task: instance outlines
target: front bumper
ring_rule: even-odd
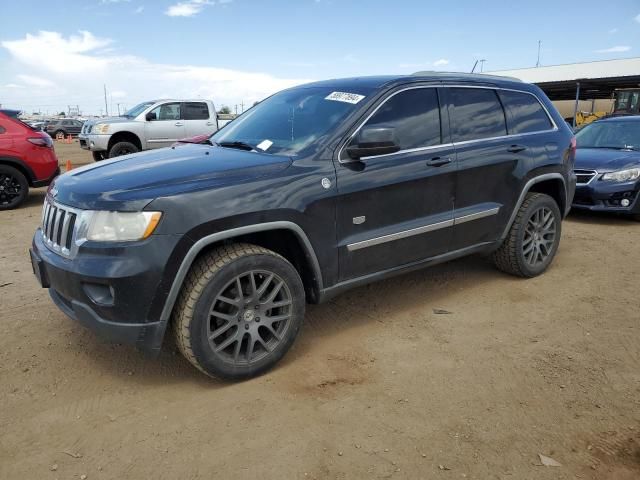
[[[89,242],[79,247],[77,255],[72,259],[64,257],[50,250],[43,241],[41,230],[37,229],[30,252],[34,273],[43,287],[48,288],[52,300],[65,314],[109,341],[135,345],[142,350],[156,353],[161,347],[166,326],[159,318],[150,318],[151,305],[160,298],[166,297],[158,293],[161,278],[171,253],[180,239],[179,235],[155,235],[144,241],[130,243],[126,246],[108,246],[103,243]]]
[[[79,134],[78,138],[81,148],[91,151],[107,151],[110,135],[86,134]]]
[[[620,182],[601,181],[598,177],[589,183],[577,185],[572,207],[578,209],[584,209],[594,211],[601,211],[614,212],[626,214],[640,214],[640,181],[618,183]],[[629,205],[625,207],[621,202],[625,199],[629,200]]]

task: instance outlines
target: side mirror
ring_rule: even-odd
[[[157,117],[155,112],[150,112],[148,113],[147,113],[145,118],[146,118],[147,121],[153,121],[157,120]]]
[[[363,127],[355,138],[351,145],[345,150],[351,159],[358,160],[364,157],[388,154],[398,152],[400,149],[395,137],[395,131],[394,127],[377,126],[373,127]]]

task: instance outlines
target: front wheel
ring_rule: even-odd
[[[109,151],[108,157],[111,158],[134,153],[137,153],[139,150],[137,146],[130,142],[122,141],[124,142],[119,142],[113,145]]]
[[[173,314],[172,323],[176,342],[181,353],[195,366],[209,376],[235,380],[257,376],[275,365],[285,354],[294,342],[303,320],[305,309],[305,297],[303,285],[297,271],[286,259],[272,251],[250,244],[235,244],[221,247],[203,256],[195,262],[185,281]]]
[[[0,165],[0,210],[8,210],[18,207],[27,198],[29,186],[27,179],[19,170],[7,165]]]
[[[528,193],[518,211],[515,219],[504,242],[493,254],[493,260],[498,269],[513,275],[523,277],[534,277],[544,272],[553,260],[559,245],[561,234],[561,216],[559,208],[555,200],[546,194],[536,193]]]

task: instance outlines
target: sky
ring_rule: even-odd
[[[465,0],[433,1],[419,0],[71,0],[51,3],[30,1],[0,0],[0,103],[3,108],[17,108],[29,112],[55,113],[77,104],[84,115],[115,113],[145,100],[157,98],[210,98],[220,108],[223,104],[241,110],[279,90],[310,81],[349,76],[411,73],[418,70],[470,71],[476,60],[485,59],[484,71],[534,67],[537,61],[538,40],[542,40],[541,65],[548,65],[640,56],[640,0],[617,0],[606,2],[586,0],[580,2],[538,1],[516,2]],[[107,107],[104,100],[103,84],[107,86]]]

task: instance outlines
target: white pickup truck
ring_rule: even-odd
[[[82,148],[91,151],[96,161],[145,150],[170,146],[179,139],[214,133],[229,121],[219,119],[213,102],[201,99],[189,100],[162,99],[142,102],[118,117],[104,118],[86,121],[78,138]]]

